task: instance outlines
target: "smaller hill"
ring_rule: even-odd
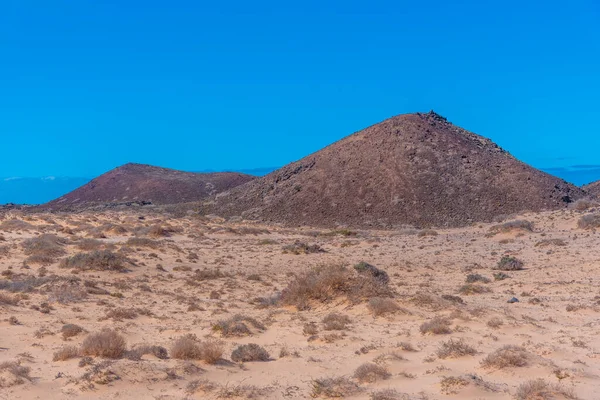
[[[60,210],[79,209],[94,206],[115,203],[150,203],[158,205],[177,204],[203,200],[209,197],[255,179],[255,177],[245,174],[228,172],[210,173],[197,173],[187,172],[141,164],[129,163],[105,173],[73,191],[41,206],[41,208],[49,210]]]
[[[596,197],[600,197],[600,180],[591,183],[587,185],[583,186],[583,189],[592,195]]]

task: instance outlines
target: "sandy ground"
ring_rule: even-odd
[[[576,228],[582,212],[572,210],[517,216],[534,223],[533,231],[516,229],[490,236],[490,224],[431,232],[408,229],[395,231],[332,231],[243,224],[195,217],[175,218],[129,212],[68,215],[5,215],[0,226],[0,294],[6,297],[0,303],[0,399],[130,398],[183,399],[251,398],[282,399],[327,397],[318,391],[328,384],[326,379],[342,377],[345,385],[337,394],[351,399],[600,399],[599,319],[600,303],[600,233]],[[375,317],[368,306],[369,299],[348,300],[343,294],[328,301],[309,301],[310,308],[302,311],[291,305],[262,305],[255,298],[274,296],[310,268],[344,264],[350,269],[361,260],[387,272],[398,311]],[[108,327],[125,337],[128,351],[143,344],[161,346],[170,353],[164,360],[148,353],[137,360],[125,354],[115,359],[77,355],[65,361],[53,361],[53,354],[65,346],[80,347],[87,336]],[[58,267],[61,259],[81,252],[81,238],[97,238],[86,245],[124,255],[133,261],[128,272],[84,270]],[[172,357],[172,344],[183,335],[192,333],[201,341],[216,339],[224,349],[221,359],[210,364],[202,360],[180,360]],[[65,253],[39,263],[24,253],[24,241],[45,233],[65,239],[57,245]],[[214,325],[235,315],[254,318],[262,327],[246,322],[249,332],[240,336],[224,336]],[[267,350],[271,358],[266,361],[235,362],[230,355],[238,345],[255,343]],[[522,360],[512,365],[486,365],[484,359],[507,344],[521,347]],[[506,253],[523,260],[524,270],[507,272],[508,278],[495,281],[493,268]],[[421,333],[421,325],[437,316],[448,318],[449,333]],[[339,330],[326,330],[322,319],[333,311],[347,316],[351,321]],[[321,247],[325,252],[310,254],[284,253],[284,247],[298,241]],[[459,292],[469,274],[480,274],[491,281],[475,283],[484,293]],[[442,358],[440,349],[451,341],[466,344],[471,351]],[[354,372],[365,362],[384,372],[362,381]],[[77,324],[85,331],[65,339],[60,332],[64,324]],[[548,386],[527,392],[521,384],[541,377]],[[218,271],[222,274],[194,280],[195,270]],[[131,237],[152,239],[145,246],[126,243]],[[126,317],[111,316],[110,310],[130,310]],[[513,297],[520,299],[516,304],[506,302]]]

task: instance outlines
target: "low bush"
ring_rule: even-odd
[[[100,251],[94,251],[90,253],[80,253],[68,258],[63,259],[59,265],[60,268],[65,268],[74,269],[82,271],[87,271],[91,270],[96,271],[106,271],[125,272],[128,270],[127,265],[132,265],[133,263],[128,259],[122,255],[108,250],[102,250]]]
[[[90,334],[83,341],[81,348],[81,354],[87,356],[96,356],[114,359],[120,358],[124,355],[126,348],[126,342],[123,336],[110,328],[106,328],[99,332]]]
[[[482,366],[488,368],[494,368],[501,369],[509,367],[522,367],[527,366],[530,358],[529,354],[523,347],[511,345],[506,345],[490,354],[480,362]]]
[[[377,364],[371,363],[364,363],[357,368],[354,373],[353,377],[362,383],[372,383],[381,380],[388,379],[391,375],[387,368],[383,366]]]
[[[233,351],[231,355],[231,359],[236,362],[268,361],[271,358],[267,350],[257,344],[251,343],[250,344],[240,345]]]
[[[503,256],[494,269],[504,271],[516,271],[523,270],[524,263],[516,257],[510,256]]]

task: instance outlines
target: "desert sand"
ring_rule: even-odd
[[[172,217],[140,211],[64,214],[23,214],[17,211],[5,214],[0,224],[0,399],[219,399],[224,398],[291,399],[340,397],[351,399],[600,399],[600,373],[598,324],[600,313],[600,234],[578,227],[577,221],[589,211],[568,210],[516,215],[502,222],[527,221],[514,224],[477,224],[464,228],[426,230],[406,229],[383,231],[297,228],[228,221],[215,217]],[[317,293],[297,291],[299,282],[322,277],[323,271],[336,271]],[[495,269],[503,256],[512,256],[513,266],[522,260],[522,269],[503,271]],[[113,340],[99,345],[94,335],[108,327]],[[96,258],[69,258],[79,253],[96,254]],[[252,343],[246,356],[234,349]],[[376,268],[365,268],[353,268],[362,261]]]

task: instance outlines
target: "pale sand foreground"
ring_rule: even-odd
[[[132,213],[61,215],[5,216],[4,222],[15,217],[35,226],[14,226],[14,220],[0,230],[0,292],[6,299],[0,307],[0,399],[129,398],[181,399],[246,398],[287,399],[316,397],[315,380],[344,376],[349,399],[367,399],[383,389],[396,389],[386,397],[380,392],[378,399],[512,399],[522,383],[541,377],[553,392],[529,399],[600,398],[599,320],[600,312],[600,234],[576,228],[582,212],[568,211],[518,216],[534,223],[534,232],[518,230],[493,236],[486,235],[492,224],[433,232],[389,231],[334,232],[229,223],[192,217],[172,219],[147,214],[145,220]],[[285,288],[295,277],[315,266],[345,264],[350,268],[362,260],[388,272],[400,311],[375,318],[364,299],[351,303],[343,295],[328,302],[311,301],[309,310],[298,311],[294,306],[261,305],[254,298],[271,296]],[[53,361],[53,353],[67,345],[80,346],[88,334],[111,326],[126,338],[128,350],[140,344],[163,346],[170,352],[175,339],[192,332],[202,341],[215,337],[225,346],[222,359],[213,364],[144,355],[141,360],[91,358],[80,367],[81,355],[64,361]],[[94,271],[82,272],[57,267],[60,259],[79,252],[78,239],[95,236],[135,261],[129,272]],[[59,246],[67,252],[45,267],[31,262],[24,263],[23,241],[44,231],[68,240]],[[523,346],[525,363],[521,366],[485,367],[480,361],[504,345]],[[265,329],[256,328],[246,321],[250,335],[226,337],[212,326],[237,314],[255,318]],[[256,343],[269,351],[270,361],[231,362],[231,353],[239,344]],[[495,281],[493,268],[505,253],[523,259],[525,270],[506,272],[511,278]],[[477,353],[440,359],[438,348],[452,340],[462,339]],[[438,315],[450,318],[450,334],[421,334],[420,325]],[[373,376],[374,382],[361,382],[353,377],[356,369],[366,362],[382,366],[390,375]],[[458,293],[468,274],[480,274],[492,281],[476,284],[492,291],[472,295]],[[319,245],[327,252],[312,254],[284,254],[283,247],[296,241]],[[334,310],[349,317],[351,322],[340,330],[326,330],[321,320]],[[86,331],[64,340],[60,330],[66,323],[79,325]],[[31,370],[20,378],[1,362],[16,361]],[[189,280],[197,269],[213,271],[218,268],[224,275]],[[153,226],[177,228],[168,236],[139,229]],[[32,284],[13,284],[34,277],[55,275],[71,280],[52,278]],[[144,245],[123,244],[133,236],[153,239]],[[565,244],[538,245],[545,239],[563,239]],[[113,309],[130,310],[121,317],[106,315]],[[465,304],[442,299],[442,295],[460,296]],[[521,301],[512,305],[507,302],[513,295]],[[316,333],[304,331],[313,321]],[[126,228],[124,233],[108,223]],[[90,248],[102,245],[91,241]]]

